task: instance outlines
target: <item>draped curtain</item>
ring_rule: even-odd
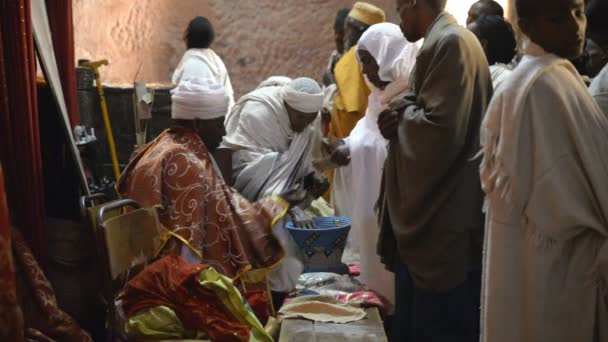
[[[9,219],[9,215],[6,201],[3,171],[0,164],[0,280],[0,319],[0,340],[5,341],[13,341],[18,342],[23,341],[23,320],[17,297],[15,276],[11,244],[11,233]]]
[[[73,19],[72,0],[46,0],[47,11],[57,63],[69,117],[72,127],[78,125],[80,121],[78,106],[76,82]]]
[[[40,145],[39,122],[37,107],[36,70],[31,15],[30,0],[0,1],[0,160],[4,166],[6,185],[6,192],[13,225],[20,229],[40,262],[44,264],[46,253],[45,212]]]
[[[20,229],[41,264],[45,264],[46,251],[45,210],[37,97],[35,52],[32,28],[30,0],[0,1],[0,160],[4,167],[6,183],[6,191],[13,224]],[[72,126],[79,123],[79,117],[77,101],[72,12],[72,0],[46,0],[57,63],[70,119]]]

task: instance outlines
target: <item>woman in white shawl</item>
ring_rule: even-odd
[[[210,47],[214,40],[215,36],[214,30],[212,25],[207,18],[199,16],[193,19],[186,30],[184,35],[184,39],[187,49],[172,76],[172,82],[177,85],[182,80],[193,78],[209,79],[221,85],[225,88],[229,98],[229,112],[234,104],[234,93],[228,72],[225,65],[221,59]]]
[[[358,44],[358,58],[363,70],[364,76],[371,91],[366,114],[357,124],[345,142],[350,152],[351,164],[339,171],[351,174],[348,184],[341,183],[350,188],[351,205],[348,209],[352,220],[351,241],[359,247],[361,272],[361,279],[368,287],[384,296],[392,303],[394,302],[394,281],[392,273],[385,270],[376,252],[379,229],[374,211],[374,207],[379,195],[383,167],[387,154],[387,142],[382,136],[377,125],[378,115],[395,99],[401,98],[408,89],[409,75],[415,64],[418,47],[405,39],[399,27],[391,23],[382,23],[371,26],[362,36]]]

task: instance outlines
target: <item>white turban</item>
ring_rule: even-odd
[[[284,86],[284,101],[291,107],[298,111],[305,113],[314,113],[320,111],[323,105],[324,95],[322,90],[316,81],[309,78],[298,78],[293,80]]]
[[[261,89],[259,88],[278,86],[283,86],[287,84],[292,81],[292,79],[288,77],[284,76],[271,76],[260,84],[256,89]]]
[[[180,82],[176,88],[171,91],[172,97],[172,119],[193,120],[199,119],[206,120],[220,118],[227,114],[229,102],[229,96],[223,86],[209,79],[203,78],[188,78]]]

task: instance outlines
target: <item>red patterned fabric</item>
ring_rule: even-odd
[[[197,279],[199,273],[209,267],[205,265],[193,265],[186,263],[180,256],[167,256],[150,265],[128,283],[123,296],[123,307],[128,318],[145,309],[160,306],[165,306],[171,308],[182,322],[186,330],[195,330],[205,332],[212,341],[249,341],[250,333],[250,328],[237,320],[224,306],[215,294],[202,286]]]
[[[37,107],[36,76],[30,0],[0,1],[0,159],[5,169],[7,199],[13,224],[23,228],[23,234],[40,262],[44,265],[46,253],[44,187],[43,186],[39,126]]]
[[[4,188],[4,175],[0,164],[0,341],[23,341],[23,320],[16,293],[16,286],[12,254],[10,225],[9,220],[9,214],[7,206]]]
[[[75,320],[59,308],[51,285],[41,269],[24,239],[17,230],[13,230],[13,251],[21,283],[18,287],[19,296],[22,300],[22,307],[25,319],[26,337],[27,341],[44,342],[48,341],[67,342],[93,342],[91,337],[79,327]]]
[[[261,324],[265,326],[269,319],[271,315],[270,310],[270,302],[269,297],[267,291],[261,290],[257,290],[255,291],[250,291],[243,293],[243,296],[247,301],[256,316]]]
[[[194,130],[187,128],[174,128],[161,133],[156,139],[140,149],[121,175],[116,188],[122,197],[133,199],[147,207],[159,207],[160,221],[164,227],[160,241],[164,246],[161,255],[180,255],[184,244],[202,259],[201,263],[210,265],[220,273],[234,279],[251,270],[271,269],[280,263],[284,255],[282,247],[272,232],[272,222],[285,214],[288,204],[277,198],[265,198],[253,203],[248,201],[225,183],[214,166],[204,142]]]

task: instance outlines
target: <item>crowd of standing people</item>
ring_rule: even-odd
[[[395,0],[401,25],[387,23],[384,10],[362,1],[337,13],[335,24],[336,49],[331,55],[322,85],[307,77],[273,76],[236,101],[226,66],[212,48],[214,29],[207,19],[198,17],[191,22],[184,37],[188,49],[175,72],[172,115],[176,125],[138,151],[118,182],[120,195],[158,209],[164,230],[162,255],[181,255],[187,262],[209,264],[223,274],[270,291],[275,309],[294,287],[303,267],[298,251],[284,225],[290,219],[303,228],[311,225],[311,215],[342,215],[353,219],[348,246],[361,264],[361,281],[392,303],[390,333],[391,341],[509,342],[608,341],[608,194],[602,184],[608,176],[608,3],[597,0],[515,0],[517,23],[509,23],[501,6],[492,0],[480,0],[471,7],[466,28],[445,10],[447,0]],[[517,38],[514,26],[522,31]]]

